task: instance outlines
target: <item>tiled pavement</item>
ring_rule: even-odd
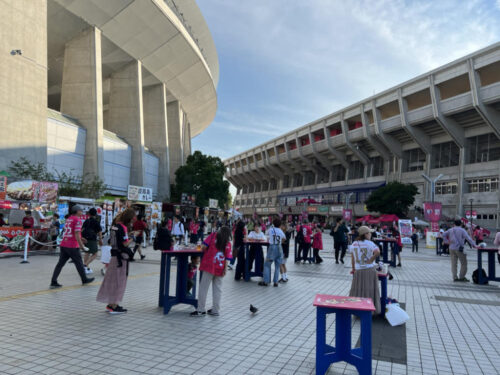
[[[0,259],[0,374],[279,374],[312,374],[315,370],[315,311],[311,303],[316,293],[346,295],[350,289],[349,261],[345,266],[334,264],[331,250],[324,251],[325,262],[320,265],[295,265],[289,262],[290,283],[278,287],[259,288],[256,283],[235,282],[230,271],[223,284],[223,310],[220,317],[189,318],[190,306],[177,306],[165,317],[157,306],[159,267],[159,254],[148,248],[146,261],[132,264],[124,305],[130,310],[126,315],[109,316],[95,299],[101,277],[96,271],[96,283],[82,288],[73,265],[67,264],[59,280],[66,287],[57,291],[47,289],[51,273],[57,258],[52,256],[30,257],[30,264],[21,265],[18,258]],[[407,365],[373,360],[374,374],[481,374],[488,375],[500,373],[500,290],[497,282],[484,286],[451,282],[449,258],[435,256],[431,250],[423,249],[417,255],[405,248],[403,255],[403,267],[391,270],[395,279],[389,282],[389,295],[404,303],[411,318],[406,325],[407,349]],[[357,374],[352,366],[341,363],[332,366],[328,374]],[[475,252],[469,252],[469,276],[475,268]],[[333,340],[335,318],[330,315],[328,337]],[[260,312],[253,317],[248,310],[250,302],[259,308]],[[358,341],[359,323],[355,322],[352,341]],[[325,248],[331,248],[330,236],[324,236]],[[93,267],[101,269],[97,261]]]

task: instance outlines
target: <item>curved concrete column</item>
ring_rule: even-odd
[[[145,181],[144,140],[143,99],[142,90],[142,65],[140,61],[134,61],[119,71],[112,74],[110,82],[110,94],[108,116],[108,124],[109,130],[124,138],[132,148],[130,179],[130,184],[134,185],[143,186]]]

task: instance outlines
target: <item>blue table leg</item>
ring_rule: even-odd
[[[342,310],[340,309],[336,311],[336,334],[335,341],[336,345],[335,349],[338,357],[337,360],[342,361],[347,361],[350,356],[351,352],[351,311],[347,310]]]
[[[162,252],[161,259],[160,273],[159,290],[159,301],[158,303],[159,307],[163,307],[164,298],[165,292],[165,277],[166,269],[165,271],[166,265],[166,254]]]
[[[171,297],[169,296],[170,290],[170,281],[171,259],[171,255],[169,254],[165,254],[166,256],[165,278],[165,286],[163,298],[163,302],[164,314],[168,314],[173,304],[170,303]]]
[[[388,258],[388,242],[384,241],[382,242],[383,246],[383,263],[389,263]]]
[[[385,317],[385,312],[387,300],[387,277],[380,277],[381,285],[381,311],[380,315],[383,317]]]
[[[358,361],[357,368],[360,375],[372,375],[372,313],[369,311],[364,311],[360,313],[361,323],[361,350],[362,358]]]
[[[477,267],[478,272],[478,281],[480,285],[485,283],[486,281],[482,276],[482,251],[479,249],[477,249],[478,260],[477,258],[478,268]]]
[[[488,251],[488,280],[493,281],[500,281],[496,278],[495,263],[495,257],[496,253],[491,251]]]
[[[176,296],[179,302],[180,303],[186,301],[187,287],[187,280],[188,260],[188,256],[183,254],[177,256],[177,279],[176,292]]]
[[[245,256],[244,279],[246,282],[250,281],[249,259],[249,249],[250,245],[249,244],[245,244],[244,246]]]
[[[331,363],[338,361],[335,348],[331,347],[332,346],[326,344],[326,318],[327,312],[332,312],[324,308],[318,307],[317,310],[317,326],[316,349],[316,375],[324,375],[327,371]]]
[[[396,267],[396,254],[395,249],[397,245],[396,243],[392,242],[390,246],[391,248],[391,261],[389,262],[390,266],[395,267]]]

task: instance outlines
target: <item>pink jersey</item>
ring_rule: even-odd
[[[312,243],[311,242],[312,229],[311,228],[309,225],[302,225],[301,228],[304,238],[304,242],[308,244]]]
[[[229,240],[226,246],[224,253],[218,251],[215,245],[217,233],[215,232],[207,237],[203,243],[207,248],[203,257],[202,258],[200,266],[200,271],[207,272],[213,275],[218,276],[223,276],[223,272],[225,267],[225,260],[232,258],[232,252],[231,243]]]
[[[317,249],[322,250],[323,248],[322,237],[322,233],[320,232],[316,232],[313,237],[313,243],[312,245],[313,249]]]
[[[79,244],[76,238],[76,232],[81,232],[82,228],[82,222],[80,218],[76,216],[70,216],[65,223],[63,236],[62,241],[60,245],[61,247],[74,248],[80,248]]]

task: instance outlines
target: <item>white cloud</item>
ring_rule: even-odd
[[[398,0],[308,0],[256,0],[238,1],[216,0],[198,0],[215,40],[219,55],[221,70],[221,82],[219,86],[219,110],[216,120],[200,137],[204,139],[220,135],[218,129],[232,133],[232,143],[256,145],[402,82],[500,40],[500,0],[495,3],[482,0],[434,0],[420,1]]]

